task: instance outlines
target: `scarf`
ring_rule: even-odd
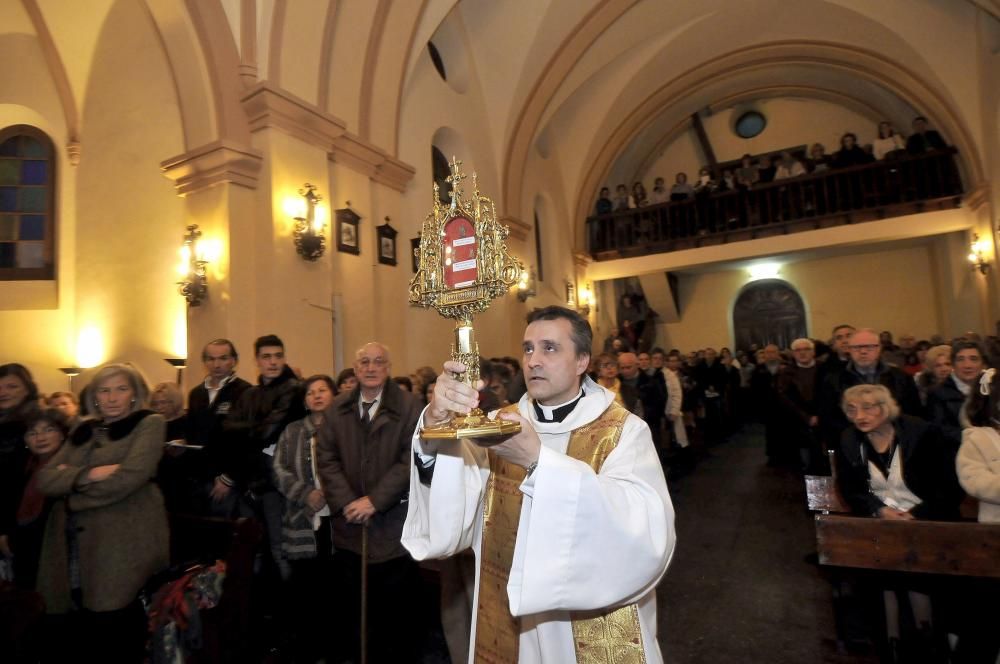
[[[44,464],[36,456],[32,455],[25,466],[28,477],[16,514],[16,523],[20,526],[25,526],[33,522],[41,516],[45,505],[45,497],[38,488],[38,472]]]

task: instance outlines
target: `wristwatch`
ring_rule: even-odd
[[[531,476],[537,467],[538,462],[537,460],[529,464],[526,468],[526,478]]]

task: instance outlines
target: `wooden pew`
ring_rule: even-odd
[[[961,522],[901,521],[827,514],[817,514],[815,518],[818,557],[821,565],[905,572],[996,578],[1000,578],[1000,525]]]

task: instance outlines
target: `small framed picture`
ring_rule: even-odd
[[[410,240],[411,250],[410,254],[412,263],[412,270],[415,275],[418,271],[420,262],[419,255],[421,239],[420,234],[417,237]]]
[[[359,237],[358,228],[360,217],[354,211],[349,208],[335,210],[337,234],[337,245],[338,251],[358,255],[360,254]]]
[[[376,227],[378,252],[378,259],[379,263],[396,266],[397,265],[396,252],[396,239],[397,231],[391,227],[388,216],[386,219],[386,223]]]

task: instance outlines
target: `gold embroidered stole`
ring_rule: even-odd
[[[525,468],[506,462],[490,450],[489,455],[491,471],[485,493],[484,517],[476,623],[475,664],[517,664],[519,651],[520,620],[511,615],[507,587],[512,564],[522,501],[519,485],[525,480]],[[641,664],[645,662],[637,604],[612,609],[572,613],[572,627],[577,664]],[[572,432],[566,455],[589,464],[597,473],[618,443],[629,411],[614,401],[596,420]],[[518,412],[515,404],[505,408],[500,412]]]

